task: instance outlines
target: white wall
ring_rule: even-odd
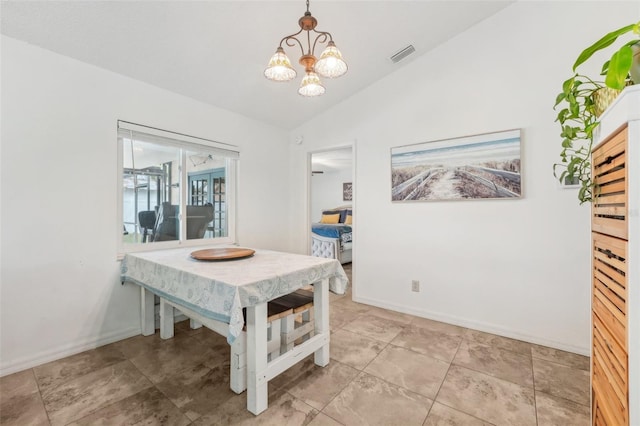
[[[552,173],[552,163],[559,161],[559,130],[552,107],[562,82],[570,76],[571,66],[580,51],[606,33],[630,23],[638,14],[637,2],[518,2],[426,54],[400,70],[290,133],[293,166],[291,173],[295,227],[300,230],[291,237],[305,236],[306,152],[356,139],[355,177],[354,300],[585,354],[589,354],[590,318],[590,222],[588,205],[579,206],[575,190],[560,190]],[[390,203],[390,148],[394,146],[516,128],[522,129],[523,198],[519,200]],[[420,280],[422,291],[416,294],[410,291],[412,279]],[[304,252],[306,241],[298,237],[292,244]],[[304,145],[294,145],[293,138],[303,134]]]
[[[48,51],[2,36],[1,220],[1,312],[0,371],[2,375],[139,333],[139,289],[132,285],[119,285],[119,263],[116,258],[117,222],[116,121],[120,119],[238,145],[241,150],[238,231],[240,245],[285,250],[289,248],[289,227],[282,217],[284,210],[263,207],[288,203],[288,137],[286,132]]]
[[[313,222],[320,222],[322,211],[329,209],[346,205],[351,205],[353,201],[343,201],[343,183],[352,182],[352,168],[347,169],[333,170],[328,170],[321,174],[316,174],[311,177],[311,217]]]

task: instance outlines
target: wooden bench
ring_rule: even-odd
[[[292,349],[296,343],[300,343],[314,336],[315,325],[313,319],[313,291],[303,289],[299,289],[294,292],[270,301],[269,304],[282,309],[292,309],[292,314],[285,316],[281,321],[281,342],[280,353],[284,353]]]

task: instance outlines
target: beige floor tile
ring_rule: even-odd
[[[216,424],[317,425],[338,426],[363,424],[444,426],[461,425],[534,425],[543,426],[587,426],[589,422],[589,358],[571,353],[353,302],[350,291],[345,295],[333,295],[331,306],[331,362],[324,368],[315,365],[313,355],[307,357],[269,382],[269,408],[258,417],[246,411],[246,392],[238,396],[229,389],[229,365],[230,349],[225,337],[205,328],[191,331],[188,320],[176,324],[174,339],[161,340],[158,333],[148,337],[138,336],[5,377],[0,379],[0,422],[3,426],[46,425],[211,425]]]
[[[343,329],[360,335],[385,342],[389,342],[395,338],[403,329],[403,325],[399,323],[367,313],[359,316],[353,321],[343,327]]]
[[[314,360],[314,355],[311,354],[295,364],[271,380],[269,382],[269,388],[275,390],[277,389],[282,392],[288,391],[294,384],[296,382],[307,376],[311,375],[316,368],[321,368],[323,367],[316,366]],[[337,361],[331,359],[330,364]]]
[[[183,335],[192,336],[204,332],[206,329],[206,327],[202,326],[196,329],[192,329],[190,325],[191,321],[188,319],[174,324],[174,332],[175,336],[179,336],[185,334]]]
[[[468,341],[463,341],[453,361],[454,364],[462,366],[478,371],[524,386],[533,387],[533,374],[531,357],[514,352]]]
[[[415,317],[411,315],[398,312],[377,307],[372,306],[367,313],[368,314],[374,315],[387,320],[404,325],[408,325],[413,321]]]
[[[219,347],[209,343],[210,339],[203,332],[192,337],[167,339],[154,350],[145,352],[129,360],[146,376],[154,383],[161,382],[167,377],[181,370],[195,367],[199,364],[204,364],[213,367],[219,365],[226,360],[229,361],[229,352],[224,352],[225,348]],[[226,350],[228,350],[226,343]]]
[[[191,368],[183,369],[178,372],[169,375],[155,386],[172,401],[189,419],[194,420],[213,411],[220,405],[236,395],[229,387],[229,362],[212,369],[201,364]]]
[[[452,365],[435,401],[491,423],[503,425],[536,426],[536,416],[533,389],[519,385],[459,366]]]
[[[420,317],[413,317],[412,325],[423,328],[433,331],[457,337],[464,337],[467,329],[455,325]]]
[[[309,423],[309,426],[343,426],[343,424],[337,421],[326,415],[321,412]]]
[[[424,426],[491,426],[491,424],[483,421],[468,414],[459,411],[436,402],[435,402],[432,407],[424,424]]]
[[[449,363],[414,352],[397,346],[389,345],[365,368],[365,372],[402,387],[430,398],[434,399],[444,379],[449,367]]]
[[[340,329],[354,321],[360,314],[356,312],[345,310],[336,309],[331,306],[330,317],[330,331],[336,331]]]
[[[589,405],[590,401],[590,375],[589,371],[568,367],[557,363],[534,358],[533,363],[535,390],[566,399],[584,405]]]
[[[129,359],[134,358],[151,353],[170,346],[181,346],[189,342],[190,337],[186,335],[180,335],[170,339],[161,339],[158,331],[156,329],[156,333],[150,336],[144,336],[140,335],[116,342],[113,345]]]
[[[432,404],[432,400],[420,395],[365,373],[362,373],[325,407],[323,413],[346,425],[401,425],[406,426],[417,425],[422,425]]]
[[[569,352],[563,351],[548,347],[532,344],[532,357],[558,363],[566,366],[583,370],[590,370],[590,358],[585,356]]]
[[[349,297],[344,297],[339,299],[334,302],[330,302],[330,306],[331,312],[338,311],[345,311],[357,314],[363,314],[368,312],[372,307],[368,305],[356,302],[355,302]]]
[[[36,426],[42,426],[50,424],[39,392],[34,392],[30,393],[23,393],[17,394],[11,397],[6,397],[0,406],[0,424],[4,426],[23,426],[27,425]],[[31,370],[27,371],[32,374]]]
[[[331,292],[329,292],[329,298],[330,304],[335,302],[340,299],[344,298],[347,295],[345,294],[338,294]]]
[[[469,329],[465,329],[465,337],[467,340],[506,350],[519,353],[531,357],[531,344],[527,342],[522,341],[480,331]]]
[[[54,425],[66,424],[72,421],[80,419],[108,405],[121,400],[152,386],[151,382],[145,377],[128,361],[124,361],[117,364],[105,367],[50,389],[42,397],[51,422]]]
[[[124,361],[126,357],[114,344],[87,351],[39,366],[33,369],[40,389],[42,392],[96,370]]]
[[[325,367],[314,366],[306,371],[302,376],[286,385],[286,389],[291,395],[320,411],[358,375],[359,371],[354,368],[333,360]]]
[[[387,344],[380,341],[361,336],[343,329],[331,334],[330,350],[331,358],[360,370],[370,363],[383,349]]]
[[[455,355],[462,340],[460,337],[456,337],[413,325],[409,325],[402,330],[391,343],[394,345],[403,347],[422,354],[448,362],[451,362]]]
[[[214,368],[230,361],[231,351],[231,347],[227,342],[226,337],[207,329],[203,331],[203,332],[192,337],[192,339],[202,345],[207,353],[207,355],[204,360],[205,365],[210,368]]]
[[[148,388],[115,403],[107,406],[79,420],[69,424],[69,426],[97,426],[150,425],[185,426],[192,422],[188,417],[181,413],[179,409],[156,388]]]
[[[227,342],[227,337],[205,327],[201,327],[202,332],[191,336],[193,339],[207,344],[208,347],[224,350],[226,347],[230,352],[230,348]]]
[[[566,426],[589,426],[591,422],[589,406],[581,405],[565,399],[556,397],[540,392],[536,392],[536,403],[538,426],[555,426],[559,425]]]
[[[291,426],[300,426],[309,424],[318,413],[315,409],[285,392],[280,392],[279,395],[270,394],[268,408],[258,416],[256,416],[246,410],[246,392],[241,395],[236,396],[219,406],[215,411],[204,416],[198,419],[191,424],[195,426],[227,425],[242,426],[256,425]]]
[[[39,391],[35,376],[32,369],[28,369],[23,371],[8,375],[0,378],[0,405],[1,405],[16,397],[28,396]]]

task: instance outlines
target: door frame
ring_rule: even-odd
[[[309,256],[311,253],[311,236],[312,212],[311,208],[312,192],[312,182],[311,178],[312,174],[312,158],[313,154],[323,153],[351,148],[352,152],[352,174],[351,178],[352,186],[352,199],[351,203],[352,207],[353,232],[352,251],[352,278],[351,283],[352,293],[352,297],[355,297],[356,291],[356,269],[357,247],[357,219],[358,215],[357,200],[357,139],[348,142],[325,147],[308,151],[306,159],[306,221],[306,251]]]

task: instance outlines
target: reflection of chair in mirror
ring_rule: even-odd
[[[163,202],[158,210],[153,232],[153,237],[152,241],[160,241],[177,240],[177,226],[178,218],[177,216],[178,206],[173,205],[169,202]]]
[[[210,203],[200,206],[187,206],[187,239],[198,239],[203,238],[207,229],[208,223],[212,221],[214,217],[214,206]]]
[[[150,242],[153,241],[153,231],[156,221],[156,212],[152,210],[153,211],[142,211],[138,212],[138,217],[139,225],[142,230],[142,242],[144,243],[148,241]]]
[[[178,239],[178,206],[170,204],[169,202],[164,202],[159,208],[154,227],[152,241],[165,241]],[[186,219],[187,235],[187,239],[196,239],[203,238],[206,231],[208,223],[212,221],[214,217],[214,206],[209,203],[201,206],[187,206],[187,215]]]

